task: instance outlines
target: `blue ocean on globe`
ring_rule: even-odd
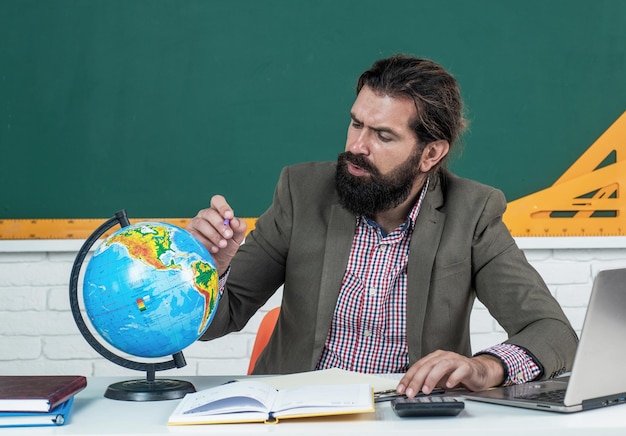
[[[83,284],[83,299],[87,315],[97,332],[112,346],[131,355],[150,358],[166,356],[180,351],[194,342],[205,332],[213,318],[218,302],[218,273],[211,255],[201,243],[185,230],[167,223],[144,222],[124,227],[106,238],[96,250],[86,268]]]

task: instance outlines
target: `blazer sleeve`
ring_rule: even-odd
[[[473,241],[473,273],[477,296],[508,334],[507,342],[523,348],[528,351],[542,370],[541,378],[550,378],[571,369],[578,340],[576,334],[560,306],[537,271],[529,264],[522,250],[519,249],[502,220],[502,215],[506,207],[506,202],[502,193],[494,189],[485,201],[483,212],[476,226]]]
[[[276,188],[272,205],[258,219],[254,230],[248,235],[231,262],[227,281],[219,302],[217,310],[211,324],[200,340],[210,340],[242,329],[257,311],[276,291],[283,284],[285,277],[285,267],[291,224],[291,203],[289,189],[288,169],[283,169]]]

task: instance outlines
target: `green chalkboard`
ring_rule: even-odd
[[[110,216],[123,207],[131,217],[192,217],[216,192],[226,195],[238,215],[256,217],[268,206],[281,167],[306,160],[333,160],[343,150],[356,77],[375,60],[400,51],[434,59],[454,74],[461,84],[472,129],[464,136],[464,149],[450,165],[458,173],[501,188],[510,201],[551,185],[626,108],[626,1],[614,0],[458,0],[357,0],[287,1],[281,0],[0,0],[0,218],[94,218]]]

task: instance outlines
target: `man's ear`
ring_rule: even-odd
[[[436,140],[426,145],[421,158],[420,164],[420,168],[421,172],[426,173],[438,164],[448,153],[450,147],[448,141],[444,140]]]

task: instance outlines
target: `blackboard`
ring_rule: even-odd
[[[450,164],[456,173],[501,188],[510,201],[551,185],[626,108],[626,2],[617,0],[482,0],[296,1],[274,0],[0,0],[0,218],[104,218],[125,207],[131,217],[192,217],[216,192],[227,196],[239,216],[257,217],[268,205],[281,167],[306,160],[333,160],[343,150],[356,77],[375,60],[400,51],[436,60],[453,73],[461,84],[471,128],[464,137],[463,149]]]

